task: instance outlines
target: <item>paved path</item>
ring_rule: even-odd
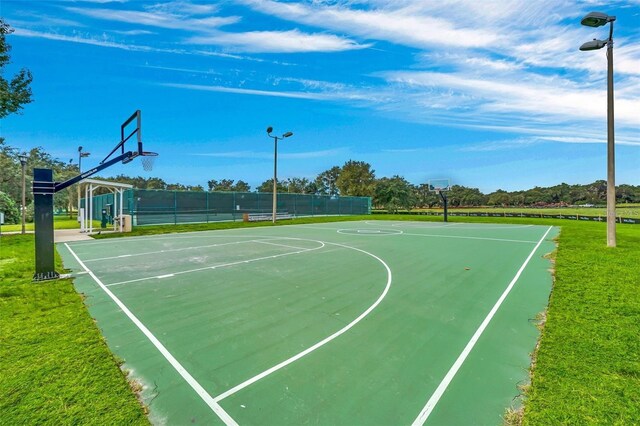
[[[60,229],[54,231],[54,243],[74,241],[88,240],[92,240],[92,238],[89,234],[85,233],[81,233],[79,229]]]

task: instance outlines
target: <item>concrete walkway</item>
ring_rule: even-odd
[[[54,243],[75,241],[90,240],[94,239],[87,233],[81,233],[79,229],[59,229],[54,231]]]

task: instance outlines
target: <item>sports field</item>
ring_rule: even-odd
[[[538,334],[534,318],[546,306],[551,286],[550,262],[543,256],[555,249],[556,228],[546,226],[417,222],[362,221],[228,230],[67,243],[58,247],[66,266],[78,277],[74,280],[114,353],[126,361],[125,365],[145,388],[142,393],[153,423],[211,423],[276,425],[293,424],[500,424],[506,408],[517,402],[518,386],[526,383],[528,367]]]

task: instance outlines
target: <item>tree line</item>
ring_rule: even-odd
[[[418,208],[432,208],[441,206],[441,199],[427,183],[413,184],[399,175],[377,178],[371,164],[362,161],[349,160],[341,166],[334,166],[318,174],[315,178],[297,177],[282,179],[277,182],[277,192],[338,196],[371,196],[373,207],[393,212]],[[536,187],[527,190],[511,191],[499,190],[485,194],[478,189],[461,185],[453,185],[447,194],[449,207],[477,207],[484,206],[507,207],[559,207],[573,205],[602,205],[606,203],[606,180],[599,180],[586,185],[562,183],[551,187]],[[21,165],[18,150],[0,139],[0,211],[5,212],[5,223],[18,223],[20,217],[19,208],[21,201]],[[207,186],[169,183],[159,177],[150,177],[118,175],[114,177],[97,177],[103,180],[130,184],[139,189],[191,191],[221,191],[252,192],[251,186],[246,181],[223,178],[207,180]],[[55,181],[60,182],[75,176],[79,173],[78,165],[71,160],[66,162],[54,158],[40,147],[36,147],[26,153],[26,185],[27,217],[31,220],[33,196],[30,192],[33,167],[53,169]],[[54,195],[54,206],[57,210],[71,212],[77,205],[77,192],[74,186]],[[623,184],[616,187],[616,198],[618,203],[640,203],[640,186]],[[273,192],[273,179],[267,179],[255,188],[256,192]]]

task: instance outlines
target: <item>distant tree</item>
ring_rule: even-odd
[[[349,160],[343,165],[336,183],[341,195],[346,196],[373,196],[375,188],[375,171],[371,169],[371,165],[365,162]]]
[[[438,205],[440,202],[440,197],[430,190],[430,187],[428,183],[424,183],[417,186],[414,186],[413,189],[415,203],[417,207],[426,208],[431,208]]]
[[[491,206],[497,206],[506,207],[511,204],[511,197],[508,192],[501,189],[499,189],[493,193],[489,194],[487,204]]]
[[[208,187],[209,191],[227,191],[246,192],[250,192],[250,186],[244,181],[240,180],[236,183],[231,179],[223,179],[219,181],[213,179],[208,181]]]
[[[382,178],[377,180],[375,184],[375,192],[373,201],[375,206],[383,206],[389,212],[395,213],[401,209],[410,210],[414,205],[413,186],[402,177],[396,175],[391,178]]]
[[[167,184],[165,189],[167,190],[174,191],[186,191],[190,189],[185,185],[178,183],[170,183],[172,184]]]
[[[297,178],[289,178],[284,181],[284,185],[287,187],[286,191],[290,193],[306,194],[307,193],[314,193],[315,186],[309,186],[313,183],[306,178]]]
[[[239,192],[250,192],[251,188],[249,184],[247,182],[240,180],[238,180],[234,186],[234,191]]]
[[[214,179],[208,181],[208,190],[211,191],[233,191],[232,187],[234,183],[234,180],[228,179],[223,179],[219,181]]]
[[[6,41],[6,36],[13,33],[13,29],[0,17],[0,119],[5,117],[11,114],[19,112],[23,107],[23,105],[30,103],[32,94],[30,86],[32,79],[32,75],[29,70],[23,68],[9,81],[2,76],[5,66],[10,63],[10,53],[11,47]]]
[[[316,187],[316,193],[322,195],[339,195],[339,191],[336,185],[341,171],[341,169],[339,166],[335,166],[330,169],[324,171],[317,176],[314,182]]]
[[[260,184],[257,188],[257,192],[272,193],[273,191],[273,179],[268,179]],[[283,192],[287,192],[287,188],[286,184],[282,180],[278,180],[277,185],[277,191],[278,193]]]
[[[153,177],[146,180],[146,187],[143,189],[158,189],[163,190],[168,189],[167,184],[163,179],[155,177]]]
[[[21,196],[21,165],[18,158],[18,150],[7,145],[4,140],[0,140],[0,190],[7,194],[11,199],[17,202]]]
[[[20,222],[21,216],[18,205],[10,196],[3,192],[0,192],[0,211],[5,213],[5,223],[10,224],[16,224]]]
[[[473,206],[480,206],[485,204],[487,197],[476,188],[471,188],[459,185],[453,185],[447,195],[448,197],[448,202],[452,207]]]

